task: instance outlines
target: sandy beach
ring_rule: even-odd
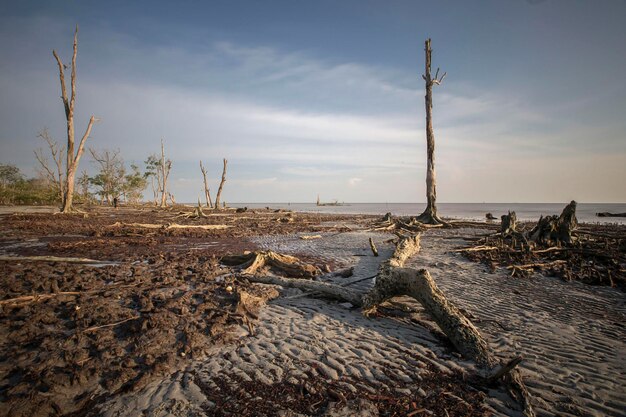
[[[374,216],[305,214],[265,211],[243,213],[223,212],[200,219],[181,219],[176,211],[94,209],[85,217],[35,213],[3,214],[0,264],[3,268],[1,393],[3,415],[104,415],[108,416],[267,415],[294,416],[341,415],[521,415],[521,410],[501,385],[482,390],[470,381],[477,365],[458,353],[421,304],[405,296],[384,304],[375,317],[365,317],[358,307],[297,289],[247,283],[217,261],[220,256],[256,250],[269,250],[301,258],[325,271],[318,280],[344,286],[361,295],[373,288],[379,264],[393,253],[392,233],[371,231]],[[626,298],[620,289],[566,281],[536,273],[529,277],[511,277],[510,271],[470,261],[454,250],[468,246],[466,240],[489,233],[489,227],[472,226],[425,230],[421,238],[421,251],[407,262],[407,268],[426,268],[444,294],[474,323],[500,361],[522,355],[519,368],[538,416],[621,416],[625,407]],[[233,314],[242,289],[265,300],[254,316]],[[34,266],[40,276],[81,274],[36,287],[30,280]],[[81,331],[82,336],[55,353],[50,351],[65,335]],[[41,298],[20,303],[6,301],[38,293]],[[367,241],[372,238],[380,255],[374,257]],[[349,277],[331,274],[352,267]],[[170,228],[174,221],[196,228]],[[100,287],[122,285],[118,293]],[[32,381],[34,370],[44,376]],[[22,276],[22,286],[13,283]],[[147,308],[145,297],[153,299]]]

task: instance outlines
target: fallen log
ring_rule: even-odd
[[[113,265],[117,264],[116,262],[96,260],[87,258],[66,257],[46,256],[28,256],[10,255],[6,256],[4,255],[0,255],[0,261],[6,261],[11,262],[15,261],[22,262],[48,262],[71,263],[87,264],[108,265]]]
[[[626,217],[626,212],[624,213],[616,213],[604,212],[595,213],[597,217]]]
[[[121,227],[136,228],[157,229],[161,229],[165,230],[172,229],[192,229],[215,230],[224,229],[232,227],[231,225],[214,224],[210,225],[183,225],[174,223],[168,224],[160,224],[138,223],[125,223],[117,222],[106,227]]]
[[[369,240],[369,244],[371,249],[374,256],[377,257],[379,256],[379,254],[373,240],[374,239],[370,237]]]

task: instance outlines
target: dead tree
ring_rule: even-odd
[[[161,200],[160,207],[167,207],[167,198],[169,193],[167,191],[167,183],[171,168],[172,162],[171,160],[165,158],[164,145],[163,139],[161,139],[161,157],[160,164],[158,168],[159,172],[158,176],[161,195]]]
[[[560,216],[553,215],[551,216],[541,217],[536,225],[528,234],[529,240],[537,243],[548,244],[552,243],[561,244],[561,243],[568,244],[573,242],[572,233],[577,226],[577,219],[575,214],[577,205],[576,201],[571,201],[563,210]]]
[[[200,162],[200,168],[203,176],[204,186],[204,190],[206,201],[206,206],[210,208],[214,208],[213,207],[210,194],[210,190],[208,186],[207,178],[206,174],[206,170],[203,165],[201,160]]]
[[[221,180],[217,193],[215,201],[215,209],[219,209],[220,199],[224,183],[225,183],[226,179],[227,163],[227,159],[223,159],[223,171]]]
[[[418,221],[429,224],[440,224],[445,223],[438,217],[436,205],[436,179],[434,162],[435,138],[432,123],[432,89],[433,85],[440,85],[443,81],[446,75],[445,71],[439,79],[439,67],[437,70],[434,78],[431,78],[431,39],[425,40],[425,53],[426,57],[425,68],[425,74],[421,76],[425,81],[426,94],[425,97],[426,119],[427,157],[427,173],[426,177],[427,199],[427,206],[424,212],[418,217]]]
[[[501,237],[505,237],[517,231],[517,220],[515,211],[509,211],[507,215],[501,215]]]
[[[64,106],[66,118],[67,130],[66,164],[65,169],[65,184],[63,188],[63,195],[61,213],[68,213],[73,210],[72,205],[75,181],[75,177],[80,159],[84,151],[85,143],[89,136],[96,118],[92,115],[89,120],[87,127],[79,143],[78,148],[75,153],[74,115],[76,95],[76,66],[78,25],[76,26],[73,44],[73,53],[71,62],[70,97],[68,98],[66,86],[64,69],[66,68],[55,49],[53,53],[58,65],[61,88],[61,96]]]
[[[64,148],[60,148],[57,142],[52,139],[47,129],[45,128],[37,135],[47,143],[55,167],[50,166],[48,159],[44,156],[42,147],[34,151],[35,156],[41,167],[43,176],[53,184],[59,195],[60,201],[63,201],[64,192],[65,188],[63,158]]]

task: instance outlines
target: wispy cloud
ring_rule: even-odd
[[[179,201],[192,201],[202,186],[197,163],[200,158],[213,169],[212,184],[218,180],[221,157],[231,161],[225,196],[232,201],[309,199],[321,192],[348,201],[423,201],[424,189],[425,141],[422,85],[415,73],[399,69],[322,59],[310,53],[219,41],[204,43],[199,50],[146,45],[109,33],[105,61],[89,62],[98,58],[94,52],[81,53],[77,122],[80,126],[92,112],[102,118],[90,141],[92,147],[121,148],[126,160],[143,161],[148,154],[158,150],[158,140],[164,136],[169,157],[173,159],[172,185]],[[447,201],[477,201],[514,198],[503,185],[519,182],[521,177],[534,179],[526,200],[540,200],[550,197],[558,181],[581,182],[625,177],[626,146],[619,136],[625,130],[622,125],[587,126],[583,121],[562,123],[557,116],[571,108],[564,104],[555,110],[527,100],[522,91],[484,91],[450,77],[436,90],[434,111],[440,198]],[[31,64],[26,71],[0,71],[0,87],[4,91],[0,103],[0,141],[4,156],[28,164],[36,131],[47,124],[58,137],[63,135],[62,115],[54,66],[48,61],[44,69]],[[571,164],[579,164],[591,155],[599,155],[596,161],[608,161],[592,170],[570,170]],[[569,178],[548,174],[538,161],[544,161],[555,172],[568,172]],[[16,50],[6,58],[18,60],[20,51]],[[2,50],[13,50],[12,46],[0,40]],[[623,189],[616,199],[626,199]],[[545,155],[558,156],[546,162]],[[515,161],[515,166],[507,167],[507,161]]]

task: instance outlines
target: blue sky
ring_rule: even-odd
[[[423,202],[425,198],[425,148],[423,84],[423,39],[432,37],[433,65],[449,72],[444,84],[433,91],[439,202],[562,202],[574,199],[585,202],[626,202],[626,2],[622,1],[399,1],[77,1],[1,2],[0,15],[0,163],[13,163],[34,176],[37,132],[47,126],[57,140],[64,141],[64,118],[52,48],[69,62],[74,24],[80,24],[76,132],[82,132],[91,113],[101,118],[87,145],[99,149],[120,149],[127,162],[139,162],[158,150],[161,137],[173,162],[171,188],[178,201],[195,201],[202,189],[199,159],[210,169],[212,189],[217,187],[223,157],[229,158],[229,177],[223,194],[227,202],[299,202],[336,199],[353,202]],[[80,168],[94,169],[86,153]]]

